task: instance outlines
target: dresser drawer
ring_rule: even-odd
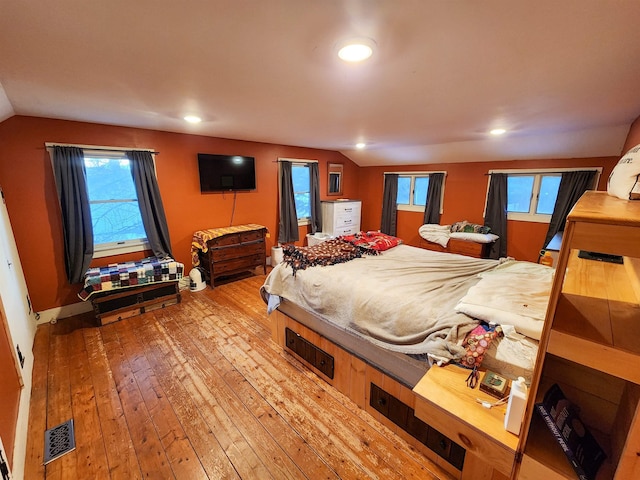
[[[213,263],[212,266],[214,276],[219,276],[225,273],[228,273],[263,265],[266,259],[266,253],[256,254],[239,258],[227,260],[220,263]]]
[[[337,202],[334,207],[334,212],[337,217],[344,216],[350,216],[359,218],[360,214],[361,204],[358,202],[345,202],[343,203]]]
[[[240,240],[242,243],[251,242],[257,240],[263,240],[264,236],[264,232],[260,230],[255,231],[245,232],[244,232],[240,234]]]
[[[359,227],[354,225],[352,226],[344,226],[334,229],[334,236],[351,235],[358,233],[359,229]]]
[[[264,242],[262,241],[240,245],[228,246],[221,248],[212,249],[210,257],[212,262],[215,263],[220,261],[224,261],[235,258],[250,256],[264,252]]]
[[[210,249],[222,246],[240,244],[240,236],[239,232],[234,234],[230,234],[219,237],[208,241],[207,244]]]

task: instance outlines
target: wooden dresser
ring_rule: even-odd
[[[207,282],[213,287],[216,278],[251,270],[261,266],[266,275],[266,254],[265,239],[267,230],[264,226],[253,224],[235,226],[201,230],[194,233],[192,244],[192,260],[194,267],[198,266],[204,270]]]

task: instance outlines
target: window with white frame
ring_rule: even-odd
[[[398,188],[396,201],[398,210],[424,212],[426,207],[427,195],[429,184],[429,173],[425,172],[406,173],[402,172],[398,172]],[[442,190],[442,195],[444,195],[444,186]],[[441,198],[441,205],[443,203]]]
[[[110,152],[85,150],[84,155],[87,180],[87,187],[92,221],[94,241],[94,257],[98,257],[143,250],[149,248],[131,172],[130,161],[126,156],[125,152],[109,151]]]
[[[299,225],[303,225],[309,223],[311,216],[310,180],[310,171],[308,163],[292,163],[292,180],[294,192],[294,196],[297,216]]]
[[[493,171],[491,173],[507,173],[507,219],[512,220],[526,221],[544,223],[549,223],[554,210],[561,179],[563,172],[582,169],[552,169],[543,171],[525,170]],[[599,169],[595,179],[596,186],[601,169]]]

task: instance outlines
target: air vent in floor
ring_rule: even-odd
[[[74,434],[73,419],[72,419],[50,429],[45,432],[45,454],[44,463],[45,465],[67,453],[72,452],[75,448],[75,439]]]

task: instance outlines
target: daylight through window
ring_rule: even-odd
[[[398,179],[397,206],[398,210],[421,211],[425,210],[429,181],[429,176],[424,174],[404,174],[400,173]]]
[[[113,249],[131,248],[143,246],[147,241],[131,172],[129,160],[123,152],[111,152],[107,154],[90,154],[85,151],[85,166],[87,177],[87,184],[94,238],[94,251],[103,253],[108,250],[111,255]]]
[[[309,221],[311,216],[310,183],[310,170],[307,164],[292,164],[292,179],[294,192],[294,196],[297,216],[299,222]]]
[[[507,178],[507,204],[508,218],[512,220],[519,220],[543,222],[549,222],[554,209],[561,177],[561,173],[554,173],[550,174],[509,174]]]

